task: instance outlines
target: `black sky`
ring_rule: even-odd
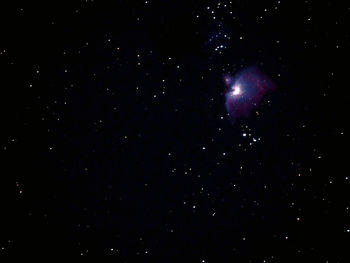
[[[95,256],[120,262],[345,262],[350,232],[350,212],[346,138],[347,108],[347,53],[349,45],[349,7],[334,1],[119,1],[107,4],[100,1],[82,1],[15,4],[2,6],[0,16],[2,28],[0,45],[1,99],[2,134],[1,138],[3,191],[2,225],[0,235],[0,255],[7,259],[21,256]],[[231,122],[225,108],[223,74],[234,74],[254,64],[273,79],[278,88],[265,96],[251,116]]]

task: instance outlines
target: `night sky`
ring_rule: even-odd
[[[347,262],[350,244],[350,186],[347,142],[349,66],[349,7],[339,1],[305,1],[199,0],[97,1],[62,1],[2,3],[0,11],[1,32],[0,37],[1,136],[1,201],[0,258],[13,259],[21,256],[51,259],[57,257],[98,257],[100,261],[127,262],[189,262],[208,263],[233,262]]]

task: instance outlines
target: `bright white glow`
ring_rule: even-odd
[[[241,94],[242,92],[241,87],[238,85],[236,85],[232,87],[232,96],[236,96]]]

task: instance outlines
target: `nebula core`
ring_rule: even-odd
[[[264,74],[255,66],[251,66],[239,72],[233,77],[228,74],[224,75],[224,80],[226,87],[225,96],[226,100],[225,105],[228,112],[231,120],[243,117],[248,117],[252,110],[258,106],[261,100],[265,94],[275,89],[276,87],[274,83],[268,76]]]

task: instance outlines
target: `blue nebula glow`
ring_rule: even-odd
[[[253,66],[243,70],[239,72],[233,77],[228,74],[224,76],[224,80],[227,90],[226,88],[225,96],[226,100],[225,105],[231,119],[233,120],[237,118],[246,117],[250,114],[252,110],[258,106],[261,100],[265,94],[275,89],[276,87],[272,80],[268,76],[263,74],[257,67]]]

